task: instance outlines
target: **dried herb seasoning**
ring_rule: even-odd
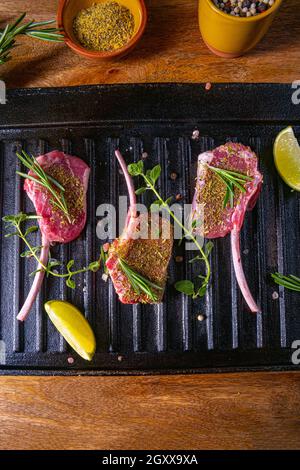
[[[86,9],[81,10],[74,19],[73,26],[74,33],[80,44],[88,49],[98,51],[112,51],[120,48],[129,42],[133,35],[134,31],[134,17],[130,10],[117,2],[96,3]]]
[[[65,189],[64,197],[67,206],[70,219],[71,223],[76,223],[76,220],[81,216],[84,209],[84,190],[81,183],[79,178],[73,175],[65,165],[54,164],[50,166],[47,170],[47,174],[53,178],[61,184]],[[54,205],[51,209],[55,210],[57,209]],[[63,217],[62,220],[63,223]]]

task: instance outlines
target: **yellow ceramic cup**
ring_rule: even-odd
[[[254,47],[262,38],[266,33],[270,26],[283,0],[276,0],[273,6],[263,13],[250,17],[236,17],[223,12],[214,5],[213,0],[199,0],[199,24],[201,33],[204,41],[210,50],[216,54],[223,57],[232,58],[240,56],[244,54]]]

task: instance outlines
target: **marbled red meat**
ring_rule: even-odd
[[[90,169],[81,159],[75,156],[71,156],[56,150],[44,155],[39,156],[36,160],[47,174],[55,178],[64,188],[68,209],[71,215],[71,222],[68,221],[62,212],[54,208],[49,201],[51,197],[46,189],[29,179],[25,180],[24,188],[35,207],[37,215],[43,217],[39,220],[39,224],[43,237],[50,243],[55,242],[66,243],[70,242],[78,237],[85,226],[86,220],[86,193],[88,184]]]
[[[147,303],[159,303],[162,299],[167,278],[167,270],[172,251],[173,241],[173,228],[167,220],[160,217],[151,221],[151,217],[147,214],[143,214],[136,218],[136,229],[140,231],[140,224],[144,221],[148,224],[149,234],[149,239],[145,239],[139,238],[135,239],[128,237],[126,228],[121,237],[113,241],[109,249],[109,256],[106,265],[115,288],[121,302],[126,304]],[[136,293],[133,289],[128,279],[120,267],[118,262],[119,258],[125,260],[128,265],[142,276],[161,288],[162,290],[152,289],[157,297],[157,301],[153,302],[144,292]],[[161,235],[156,239],[150,239],[151,231],[157,231],[161,234],[170,235],[165,237]]]
[[[114,240],[109,249],[106,265],[115,288],[121,302],[126,304],[147,303],[159,303],[162,299],[167,278],[167,271],[172,251],[173,243],[173,228],[168,220],[161,217],[150,218],[147,214],[137,215],[135,191],[132,179],[128,173],[126,164],[118,150],[116,154],[126,180],[130,201],[130,205],[126,223],[123,233],[118,239]],[[147,279],[161,288],[161,290],[152,290],[157,297],[157,301],[151,300],[148,295],[142,292],[138,293],[134,291],[128,279],[122,270],[119,264],[120,257],[135,271]],[[153,233],[157,233],[156,240],[150,237],[147,239],[135,237],[135,232],[139,231],[142,223],[146,223],[149,234]]]
[[[194,220],[203,220],[203,224],[194,231],[198,234],[210,239],[222,237],[231,232],[231,245],[233,262],[238,283],[245,299],[251,311],[256,312],[260,311],[249,290],[243,270],[241,259],[239,233],[244,221],[246,211],[253,208],[259,195],[262,184],[263,178],[261,174],[258,170],[258,160],[256,155],[250,148],[240,144],[230,142],[217,148],[212,151],[205,152],[198,157],[198,167],[196,188],[192,208],[192,215]],[[233,171],[247,175],[252,178],[252,181],[247,182],[245,186],[246,192],[235,189],[235,194],[233,208],[228,205],[224,208],[223,202],[226,192],[226,186],[209,166]]]
[[[25,181],[24,188],[35,207],[37,215],[41,217],[38,221],[42,235],[42,249],[40,255],[40,260],[41,264],[46,265],[48,260],[50,244],[55,242],[64,243],[70,242],[79,236],[85,226],[86,220],[86,195],[88,184],[90,170],[87,164],[77,157],[69,155],[56,150],[49,153],[37,157],[37,161],[47,175],[51,176],[59,182],[65,189],[64,194],[68,209],[69,215],[69,221],[60,209],[56,208],[51,201],[52,197],[48,190],[32,180],[26,179]],[[20,320],[24,320],[28,314],[36,298],[42,284],[44,276],[44,271],[40,270],[36,275],[28,296],[17,318]],[[29,174],[34,175],[30,171]]]

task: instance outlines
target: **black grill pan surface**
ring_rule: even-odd
[[[126,195],[126,188],[114,157],[115,148],[120,147],[128,163],[139,159],[144,151],[148,154],[146,165],[161,164],[163,169],[159,187],[165,196],[181,194],[185,203],[191,202],[198,154],[230,140],[238,141],[251,146],[259,156],[259,166],[264,175],[264,186],[256,208],[247,214],[241,236],[244,269],[252,291],[262,308],[261,316],[249,313],[238,289],[232,267],[229,238],[216,240],[211,260],[213,274],[211,286],[204,299],[194,302],[175,291],[173,285],[176,280],[192,276],[193,265],[188,263],[190,254],[180,263],[171,262],[164,303],[156,306],[124,306],[119,303],[110,282],[104,284],[100,273],[83,275],[78,281],[78,288],[73,292],[58,280],[47,279],[32,312],[24,324],[16,321],[16,315],[29,290],[31,281],[28,275],[35,267],[33,261],[25,261],[18,256],[24,248],[18,239],[6,238],[3,223],[1,229],[0,335],[2,354],[0,374],[132,374],[258,370],[284,370],[300,368],[292,364],[293,342],[300,339],[300,295],[277,287],[270,279],[270,273],[277,271],[300,275],[299,251],[300,241],[300,204],[299,193],[291,191],[279,178],[273,165],[272,146],[278,131],[291,124],[300,138],[300,105],[294,105],[291,98],[294,91],[289,85],[251,84],[214,85],[210,91],[206,91],[204,84],[174,84],[154,85],[137,85],[96,86],[46,89],[25,89],[8,91],[7,104],[0,106],[0,216],[21,211],[32,211],[33,207],[22,189],[23,184],[14,172],[18,166],[15,152],[22,147],[36,155],[54,149],[61,149],[84,159],[92,169],[88,195],[88,223],[80,238],[69,245],[55,247],[53,256],[65,261],[73,257],[80,266],[97,259],[101,242],[96,238],[97,206],[103,203],[117,204],[118,195]],[[71,350],[48,319],[43,309],[44,301],[55,298],[69,300],[84,311],[96,335],[97,351],[92,362],[85,362]],[[199,129],[199,140],[192,140],[192,132]],[[174,181],[168,175],[175,171],[179,177]],[[182,255],[180,248],[173,252]]]

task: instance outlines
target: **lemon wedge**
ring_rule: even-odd
[[[288,185],[295,190],[300,191],[300,147],[292,127],[287,127],[279,133],[275,141],[274,146],[274,159],[277,170],[281,177],[285,182]]]
[[[44,307],[50,319],[60,333],[74,350],[84,359],[91,361],[95,352],[96,346],[96,342],[94,334],[88,322],[81,312],[73,305],[69,302],[56,300],[52,300],[45,303]]]

